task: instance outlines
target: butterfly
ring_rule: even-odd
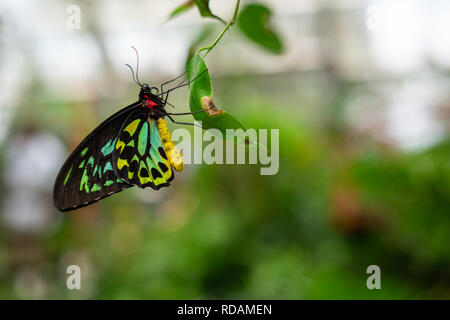
[[[53,196],[55,207],[61,211],[69,211],[89,205],[99,200],[134,186],[145,188],[149,187],[157,190],[163,187],[169,186],[174,177],[174,171],[183,171],[184,165],[181,154],[173,142],[164,117],[168,117],[173,123],[188,124],[188,123],[174,121],[171,115],[184,115],[193,113],[168,113],[165,109],[169,92],[185,84],[164,91],[162,86],[179,78],[167,82],[161,86],[161,91],[155,87],[140,83],[136,72],[136,81],[140,87],[139,100],[119,111],[108,118],[96,128],[79,144],[64,163],[57,176],[54,187]]]

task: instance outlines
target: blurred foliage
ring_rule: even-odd
[[[425,151],[408,153],[378,142],[368,135],[355,136],[352,128],[342,115],[356,95],[352,85],[333,74],[322,72],[294,72],[276,75],[245,75],[214,78],[214,93],[218,105],[224,105],[250,128],[280,129],[280,172],[273,176],[261,176],[258,165],[187,165],[184,173],[178,174],[170,187],[158,191],[130,189],[88,207],[65,214],[49,209],[53,220],[42,232],[17,232],[0,223],[0,298],[101,299],[203,299],[210,298],[276,299],[365,299],[450,298],[450,161],[450,136]],[[135,86],[119,101],[101,97],[85,103],[74,103],[69,97],[52,95],[36,77],[23,94],[10,137],[31,126],[37,131],[50,131],[71,149],[94,127],[115,110],[135,99]],[[239,15],[241,29],[261,45],[275,53],[283,48],[266,24],[269,15],[265,9],[251,5]],[[82,272],[82,290],[67,291],[65,269],[70,264],[80,265]],[[380,265],[382,274],[382,290],[368,290],[366,268],[373,264]],[[205,72],[204,92],[194,92],[194,98],[212,94],[210,74]],[[9,171],[4,162],[7,143],[0,149],[0,177]],[[40,190],[39,195],[51,205],[51,190]],[[265,29],[264,35],[245,23],[246,13],[252,25]],[[2,202],[9,187],[1,180]],[[207,69],[198,55],[196,70]]]
[[[1,232],[0,259],[3,268],[0,274],[0,297],[5,298],[24,297],[15,278],[24,276],[18,270],[31,268],[46,285],[42,298],[99,298],[103,299],[144,298],[252,298],[277,299],[346,298],[371,299],[426,298],[450,298],[449,200],[450,190],[450,139],[420,153],[406,154],[375,143],[367,137],[351,145],[346,134],[334,138],[335,130],[328,130],[307,116],[301,108],[285,108],[306,100],[296,93],[274,100],[262,89],[260,80],[243,77],[217,80],[217,95],[252,128],[280,128],[280,172],[274,176],[260,176],[258,166],[244,165],[189,165],[183,174],[178,174],[172,186],[157,193],[159,200],[150,202],[141,200],[153,197],[155,191],[128,190],[91,206],[72,213],[57,213],[62,220],[59,226],[37,236],[16,235],[5,229]],[[65,265],[80,264],[83,271],[82,291],[68,291],[65,287]],[[366,267],[372,264],[380,265],[382,272],[382,290],[369,291],[366,287]],[[277,91],[277,83],[296,83],[291,78],[279,76],[263,85]],[[41,107],[37,110],[43,120],[51,116],[53,108]],[[257,91],[252,96],[242,87],[243,83]],[[72,117],[66,119],[68,127],[76,120]],[[28,275],[30,283],[39,281]]]
[[[170,14],[169,19],[173,18],[182,13],[188,10],[194,6],[194,1],[190,0],[189,0],[184,3],[181,4],[173,10]]]
[[[269,8],[261,4],[254,3],[246,6],[241,10],[237,20],[239,27],[246,36],[253,41],[270,52],[278,54],[282,52],[283,48],[282,42],[280,38],[270,25],[271,12]]]
[[[174,9],[170,14],[169,18],[173,18],[182,13],[188,10],[194,6],[194,1],[192,0],[188,0]]]
[[[221,18],[212,13],[209,7],[209,0],[193,0],[196,5],[198,8],[201,15],[201,16],[206,17],[211,17],[216,19],[222,22],[223,23],[225,23]]]
[[[237,22],[240,29],[246,37],[266,50],[276,54],[282,53],[283,49],[283,44],[281,38],[271,25],[270,20],[272,14],[269,8],[263,4],[259,3],[250,3],[241,10],[237,16]],[[213,17],[226,24],[222,19],[214,15],[209,8],[209,0],[195,0],[186,2],[172,11],[169,18],[172,18],[190,9],[195,3],[199,9],[202,16],[207,17]],[[205,39],[209,34],[205,32],[202,32],[197,40],[194,41],[194,45]],[[236,1],[236,15],[238,12],[240,1]],[[230,23],[234,24],[235,17],[233,17]],[[190,49],[189,59],[193,54]]]
[[[221,18],[212,13],[211,9],[209,7],[209,0],[189,0],[184,3],[180,5],[171,12],[170,17],[171,18],[172,18],[186,11],[196,5],[202,17],[209,17],[214,18],[222,22],[223,23],[225,23]]]

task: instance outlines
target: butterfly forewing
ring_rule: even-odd
[[[157,127],[155,119],[150,119],[146,110],[141,109],[131,113],[123,125],[118,135],[113,154],[113,160],[116,176],[130,184],[136,185],[142,188],[149,187],[156,189],[169,185],[174,176],[172,169],[165,153]]]
[[[76,209],[92,203],[110,195],[121,191],[132,186],[132,185],[121,179],[116,176],[112,155],[117,141],[118,135],[123,124],[130,115],[135,113],[140,107],[140,103],[137,102],[121,110],[107,119],[88,135],[72,153],[62,167],[57,177],[54,188],[54,203],[57,208],[62,211],[66,211]]]

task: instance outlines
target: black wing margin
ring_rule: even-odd
[[[133,186],[119,178],[115,176],[112,160],[112,155],[113,151],[119,131],[128,116],[140,107],[140,102],[136,102],[114,114],[104,121],[85,138],[71,154],[63,165],[59,172],[54,185],[53,198],[55,207],[61,211],[68,211],[80,208],[88,205],[101,199]]]

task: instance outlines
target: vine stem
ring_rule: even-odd
[[[206,51],[203,57],[207,57],[205,56],[213,49],[223,36],[230,27],[234,24],[239,10],[240,0],[237,0],[236,3],[233,15],[229,22],[227,23],[225,27],[213,43],[206,47],[204,47],[198,50],[197,53],[199,53],[202,51],[206,50]]]

